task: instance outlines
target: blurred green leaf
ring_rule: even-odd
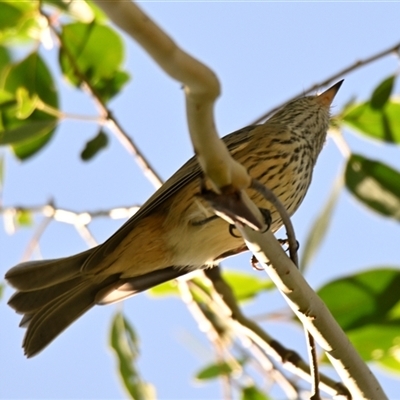
[[[0,45],[0,78],[1,78],[4,72],[4,70],[11,62],[11,56],[9,50],[5,47]]]
[[[371,108],[377,110],[381,109],[386,104],[389,99],[393,89],[395,81],[395,76],[390,76],[381,82],[375,89],[371,97],[370,102]]]
[[[221,362],[219,363],[214,363],[207,366],[196,373],[195,378],[199,380],[207,380],[219,378],[220,376],[227,375],[231,374],[234,370],[231,366],[231,365],[225,362]]]
[[[4,290],[4,284],[2,283],[0,283],[0,300],[2,299]]]
[[[366,361],[371,360],[378,361],[382,359],[385,364],[393,364],[393,360],[389,361],[391,357],[398,358],[400,339],[400,297],[399,293],[400,281],[400,270],[392,268],[381,267],[333,281],[321,288],[317,293],[328,307],[337,321],[344,330],[357,350]]]
[[[262,292],[275,288],[275,285],[268,279],[260,278],[254,275],[247,273],[230,270],[223,270],[222,275],[224,279],[229,285],[233,291],[237,301],[244,301],[252,299]]]
[[[108,143],[108,137],[101,129],[99,132],[94,138],[87,142],[85,147],[81,154],[81,158],[85,161],[87,161],[94,157],[97,153],[106,147]]]
[[[26,119],[33,113],[36,108],[38,100],[36,93],[31,96],[25,87],[19,87],[16,92],[16,96],[18,108],[16,115],[17,118],[22,119]]]
[[[47,136],[49,131],[56,127],[57,121],[53,119],[54,120],[36,121],[30,121],[25,124],[14,129],[9,129],[3,132],[0,132],[0,145],[7,144],[18,144],[19,147],[26,143],[29,146],[30,141],[33,137],[33,141],[42,138],[47,141]]]
[[[119,365],[119,373],[125,388],[131,397],[136,400],[151,400],[155,398],[155,390],[153,386],[143,381],[142,380],[135,366],[138,356],[138,343],[136,335],[132,327],[122,313],[117,313],[114,317],[111,325],[110,344],[116,355]]]
[[[104,78],[97,83],[96,86],[97,92],[103,100],[107,102],[109,100],[120,92],[125,84],[129,81],[130,77],[128,73],[123,71],[116,71],[113,76],[108,78]]]
[[[16,110],[18,109],[18,104],[17,100],[14,95],[4,90],[0,89],[0,111],[12,107]]]
[[[33,220],[32,213],[26,210],[18,210],[15,217],[17,225],[21,227],[27,227],[32,226],[33,222]]]
[[[40,15],[38,11],[39,2],[31,1],[2,1],[0,4],[0,43],[9,42],[24,42],[31,39],[36,40],[40,38],[42,30],[45,29],[45,25],[40,23]]]
[[[4,155],[2,154],[0,154],[0,194],[1,194],[3,186],[4,186],[4,176],[5,166]]]
[[[382,109],[373,109],[369,102],[354,105],[348,108],[341,117],[344,124],[369,137],[378,140],[396,144],[400,143],[400,103],[393,101],[388,101]]]
[[[58,102],[57,92],[51,75],[46,65],[42,60],[38,53],[34,52],[21,61],[11,66],[6,73],[4,78],[3,87],[0,87],[0,92],[7,92],[17,99],[17,107],[2,108],[0,116],[2,123],[0,134],[0,144],[12,144],[13,149],[15,154],[22,160],[31,156],[41,149],[51,138],[58,120],[53,116],[36,109],[32,113],[32,108],[38,99],[57,110]]]
[[[151,288],[146,292],[151,296],[156,297],[164,297],[173,295],[174,296],[179,296],[180,294],[177,284],[174,279],[170,281],[166,282]]]
[[[242,400],[268,400],[271,398],[259,390],[256,386],[252,385],[253,386],[249,386],[242,388],[241,399]]]
[[[75,23],[64,25],[61,36],[62,40],[62,46],[60,50],[60,63],[64,74],[71,83],[79,87],[82,82],[82,74],[104,101],[112,97],[120,91],[123,85],[127,82],[129,77],[127,73],[119,70],[124,58],[124,53],[123,42],[120,36],[111,28],[93,21],[89,24],[79,23]]]
[[[334,184],[328,199],[326,203],[312,225],[304,246],[300,263],[300,270],[304,271],[311,262],[324,239],[329,227],[332,216],[340,193],[343,185],[341,176]]]
[[[44,0],[43,3],[51,5],[66,13],[74,19],[78,21],[88,23],[94,20],[95,15],[91,7],[87,3],[86,1],[78,0],[71,0],[67,2],[64,0]]]
[[[383,367],[387,369],[395,372],[398,373],[400,372],[400,359],[398,355],[400,350],[400,347],[398,343],[390,349],[389,354],[388,356],[383,355],[379,360],[379,364]]]
[[[367,159],[360,155],[354,154],[349,158],[346,168],[345,175],[346,186],[354,196],[371,209],[385,216],[400,220],[400,173],[388,166],[378,161],[371,160]]]

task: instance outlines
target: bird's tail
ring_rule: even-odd
[[[49,344],[59,334],[95,304],[98,293],[118,280],[118,276],[108,277],[101,281],[92,279],[93,277],[82,275],[81,267],[93,250],[89,250],[74,256],[54,260],[34,261],[23,263],[9,270],[5,277],[9,283],[17,289],[16,293],[9,299],[9,305],[19,313],[23,315],[20,326],[28,328],[23,343],[26,356],[30,357],[36,354]]]
[[[5,278],[17,291],[10,299],[8,304],[19,313],[23,315],[20,326],[27,329],[23,343],[23,347],[27,357],[34,356],[44,348],[63,331],[83,314],[96,304],[107,304],[124,299],[159,284],[187,273],[185,270],[180,270],[170,267],[135,277],[121,279],[119,274],[107,276],[86,275],[82,273],[82,266],[94,249],[91,249],[82,253],[69,257],[51,260],[25,262],[11,269],[6,273]]]

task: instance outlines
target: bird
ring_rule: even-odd
[[[233,235],[228,222],[216,216],[210,205],[199,194],[200,179],[206,187],[211,188],[211,184],[203,175],[196,158],[192,157],[156,191],[132,217],[104,243],[75,255],[58,259],[27,261],[12,268],[4,275],[7,282],[16,289],[8,303],[16,312],[23,315],[20,326],[27,328],[23,342],[23,349],[27,358],[36,355],[77,319],[95,305],[110,304],[124,299],[162,283],[179,277],[197,269],[211,268],[224,259],[247,250],[243,239],[237,235]],[[288,103],[264,123],[245,127],[222,138],[231,155],[246,168],[250,176],[268,187],[281,200],[290,216],[296,211],[305,196],[311,181],[314,167],[325,142],[330,122],[330,112],[331,104],[341,85],[342,80],[320,94],[300,97]],[[259,208],[268,209],[270,213],[270,228],[274,233],[281,227],[282,221],[276,209],[258,193],[249,189],[247,193]]]

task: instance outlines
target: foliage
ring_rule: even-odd
[[[120,93],[129,79],[129,73],[123,69],[124,53],[124,42],[120,34],[112,27],[102,12],[88,1],[77,4],[60,1],[44,1],[45,10],[58,10],[62,16],[59,30],[40,9],[40,2],[4,2],[0,4],[0,144],[11,150],[19,160],[24,162],[45,149],[57,133],[57,127],[69,116],[60,109],[58,82],[55,75],[38,45],[59,42],[59,66],[64,78],[73,86],[87,92],[105,106]],[[400,306],[398,292],[400,281],[399,267],[380,266],[326,283],[318,292],[360,353],[366,361],[374,361],[399,374],[398,348],[400,321]],[[306,242],[301,265],[303,270],[310,265],[328,231],[337,201],[343,188],[358,202],[379,216],[400,220],[400,172],[380,160],[371,159],[363,154],[352,153],[347,159],[343,173],[339,176],[326,204],[315,221]],[[367,101],[352,102],[337,114],[335,130],[348,129],[351,133],[357,132],[359,138],[372,140],[385,145],[398,145],[400,141],[400,104],[393,94],[396,76],[391,75],[378,84]],[[123,384],[130,396],[137,399],[154,398],[155,389],[141,379],[136,366],[138,355],[138,340],[132,326],[122,314],[118,312],[111,323],[110,343],[118,362],[118,368]],[[251,274],[228,271],[223,271],[223,278],[230,287],[236,300],[241,303],[251,301],[273,289],[271,281]],[[227,376],[234,380],[245,363],[241,361],[229,362],[224,360],[204,366],[196,375],[196,379],[204,381]],[[81,158],[87,162],[107,147],[109,131],[106,125],[108,114],[99,126],[97,135],[82,146]],[[169,282],[149,290],[150,294],[158,298],[180,294],[176,282]],[[268,399],[263,392],[253,383],[239,386],[241,399]],[[19,226],[29,226],[35,223],[29,210],[17,210],[13,217]],[[193,291],[192,298],[211,322],[216,312]],[[0,193],[4,176],[3,159],[0,159]],[[212,292],[204,285],[202,289],[212,298]],[[18,58],[12,49],[19,46]],[[113,50],[104,53],[104,48]]]

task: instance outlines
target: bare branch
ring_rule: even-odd
[[[341,377],[344,383],[355,399],[373,399],[382,400],[387,398],[379,383],[354,348],[325,305],[306,282],[297,268],[287,256],[271,232],[259,233],[236,223],[236,226],[244,237],[249,250],[253,252],[296,315],[326,353],[332,364]]]
[[[275,107],[256,119],[252,121],[249,125],[257,124],[265,120],[286,104],[291,101],[295,99],[311,93],[315,91],[324,86],[326,86],[334,82],[345,75],[363,66],[365,66],[379,59],[387,56],[391,54],[395,54],[399,57],[400,47],[400,43],[396,44],[367,58],[358,61],[344,68],[338,72],[331,76],[321,82],[312,85],[312,86]]]
[[[102,119],[105,119],[110,129],[119,140],[128,152],[134,156],[135,160],[142,170],[144,175],[148,178],[155,188],[162,186],[162,180],[155,171],[155,170],[147,159],[137,146],[129,135],[123,128],[105,104],[95,89],[86,77],[80,70],[75,59],[63,42],[62,38],[58,31],[55,27],[51,18],[42,10],[41,11],[42,15],[47,19],[48,24],[52,31],[54,33],[67,57],[68,57],[75,74],[83,82],[83,86],[95,101],[102,115]]]
[[[191,137],[198,160],[203,170],[213,183],[215,190],[219,191],[224,188],[230,187],[240,191],[250,185],[250,178],[245,168],[239,163],[232,159],[226,147],[218,137],[215,127],[213,112],[214,102],[220,93],[220,87],[218,79],[210,69],[179,48],[172,39],[157,26],[136,4],[122,0],[116,0],[112,2],[106,2],[95,0],[96,4],[106,12],[110,19],[139,43],[167,74],[185,85],[187,117]]]

